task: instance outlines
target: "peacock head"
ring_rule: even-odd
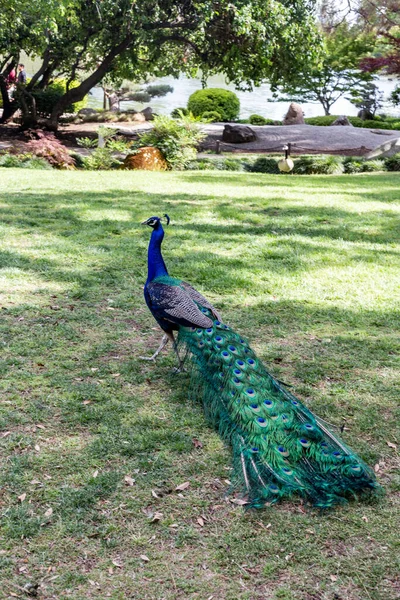
[[[165,213],[164,217],[153,216],[146,220],[141,223],[143,225],[147,225],[151,227],[151,228],[155,230],[159,228],[161,224],[162,219],[165,217],[167,226],[170,222],[170,219],[168,215],[166,214]]]

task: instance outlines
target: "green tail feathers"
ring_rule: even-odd
[[[358,493],[380,489],[373,473],[365,463],[355,454],[274,377],[269,373],[243,338],[227,326],[215,320],[213,326],[207,329],[180,328],[178,342],[186,346],[191,354],[196,370],[193,380],[197,393],[201,394],[206,414],[220,434],[232,447],[234,459],[232,480],[234,489],[244,493],[250,506],[259,507],[270,504],[294,494],[302,496],[317,507],[326,508],[342,502]],[[203,312],[212,319],[210,311],[202,307]]]

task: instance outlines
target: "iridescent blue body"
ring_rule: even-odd
[[[379,490],[374,474],[364,462],[274,377],[269,373],[248,344],[247,340],[223,323],[215,308],[198,292],[187,283],[169,276],[161,252],[161,244],[164,234],[160,219],[154,216],[146,223],[153,227],[148,256],[148,277],[144,291],[147,305],[162,329],[169,334],[178,330],[178,343],[187,347],[193,365],[192,386],[197,398],[202,399],[204,409],[209,419],[220,434],[231,446],[233,454],[233,489],[243,493],[249,506],[262,507],[294,494],[301,496],[315,506],[326,508],[342,502],[358,493]]]

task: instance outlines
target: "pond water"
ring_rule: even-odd
[[[232,90],[238,95],[241,104],[240,117],[245,118],[252,114],[259,114],[268,118],[281,120],[287,111],[290,102],[269,102],[272,98],[270,86],[266,83],[256,88],[251,92],[244,92],[236,91],[234,85],[226,84],[223,75],[219,75],[208,78],[208,87],[219,87]],[[174,108],[186,106],[189,96],[195,91],[201,88],[201,80],[197,78],[191,78],[181,75],[178,80],[172,77],[165,77],[150,81],[153,84],[164,83],[173,86],[174,91],[161,98],[153,98],[150,103],[144,104],[130,101],[121,103],[121,108],[140,110],[150,105],[157,114],[169,114]],[[359,110],[347,100],[343,97],[332,106],[331,114],[343,114],[355,116]],[[89,96],[88,107],[103,108],[103,90],[99,87],[92,89]],[[306,117],[319,116],[324,114],[322,106],[318,103],[301,103]],[[397,81],[382,77],[377,80],[378,86],[384,93],[386,99],[399,82]],[[29,78],[40,67],[40,61],[32,60],[25,56],[23,61]],[[381,111],[391,115],[400,115],[400,111],[386,102]]]
[[[272,95],[270,86],[266,83],[256,88],[251,92],[238,92],[232,84],[226,84],[222,76],[213,76],[208,79],[207,87],[218,87],[233,90],[238,96],[241,104],[240,117],[245,118],[252,114],[259,114],[268,118],[281,120],[287,111],[290,102],[270,102]],[[175,90],[160,98],[153,98],[150,103],[144,104],[137,102],[129,101],[121,103],[121,110],[132,108],[140,111],[146,106],[150,105],[157,114],[169,114],[174,108],[186,106],[189,96],[195,91],[201,88],[201,79],[191,78],[181,75],[178,80],[172,77],[166,77],[151,81],[151,85],[163,83],[171,85]],[[333,106],[331,110],[332,114],[356,116],[359,109],[344,98],[340,98]],[[101,88],[94,88],[90,93],[88,106],[100,109],[103,105],[103,92]],[[320,116],[324,114],[322,106],[318,103],[301,103],[306,117]],[[379,88],[384,92],[384,97],[387,98],[398,82],[385,78],[379,78],[378,83]],[[386,102],[381,112],[393,115],[400,115],[400,111]]]

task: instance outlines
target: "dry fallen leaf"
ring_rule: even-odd
[[[29,482],[33,485],[37,485],[42,483],[39,480],[35,479],[34,479]]]
[[[153,497],[158,499],[159,497],[155,491],[153,490],[151,490],[151,493]]]
[[[244,505],[248,504],[248,501],[242,499],[238,499],[234,498],[236,499],[230,499],[230,502],[237,505]]]
[[[203,446],[202,442],[196,438],[192,438],[192,442],[195,448],[202,448]]]
[[[386,442],[389,447],[394,449],[397,450],[397,445],[391,442],[387,441]]]
[[[82,402],[84,403],[82,404],[87,405],[91,403],[91,400],[86,400]]]
[[[380,466],[378,462],[376,465],[375,463],[374,469],[375,473],[378,473],[380,469]]]
[[[150,559],[145,555],[143,554],[144,555],[140,555],[141,560],[143,560],[145,562],[149,562]]]
[[[22,503],[26,498],[27,494],[25,493],[21,494],[19,497],[18,495],[18,500]]]
[[[330,578],[332,582],[338,581],[337,580],[337,576],[333,575],[330,575]]]
[[[158,522],[162,519],[163,515],[163,513],[159,512],[155,512],[151,519],[151,522]]]
[[[362,520],[366,522],[367,523],[368,522],[368,518],[364,515],[363,517],[362,515]]]
[[[40,452],[40,447],[37,443],[34,447],[37,452]]]
[[[178,523],[174,523],[169,526],[169,527],[173,528],[177,528],[179,526]]]
[[[126,475],[124,478],[125,484],[129,486],[133,486],[135,482],[135,479],[131,478],[130,476]]]
[[[53,511],[53,510],[51,507],[44,513],[46,517],[50,517],[52,515]]]
[[[11,433],[11,431],[7,431],[2,433],[2,437],[4,438],[10,435]]]
[[[111,378],[112,377],[116,378],[120,376],[120,373],[113,373],[115,374],[111,374]]]
[[[204,522],[203,518],[199,517],[197,519],[197,523],[202,527],[204,526]]]
[[[120,561],[116,560],[112,560],[112,564],[117,567],[120,568],[122,568],[122,563]]]
[[[190,486],[190,482],[188,481],[185,482],[179,485],[175,488],[175,491],[182,491],[186,489]]]
[[[92,477],[94,478],[98,478],[97,477],[99,473],[99,471],[97,470],[93,473]]]
[[[45,429],[45,426],[41,424],[36,424],[36,427],[40,429],[44,429],[43,430]]]

